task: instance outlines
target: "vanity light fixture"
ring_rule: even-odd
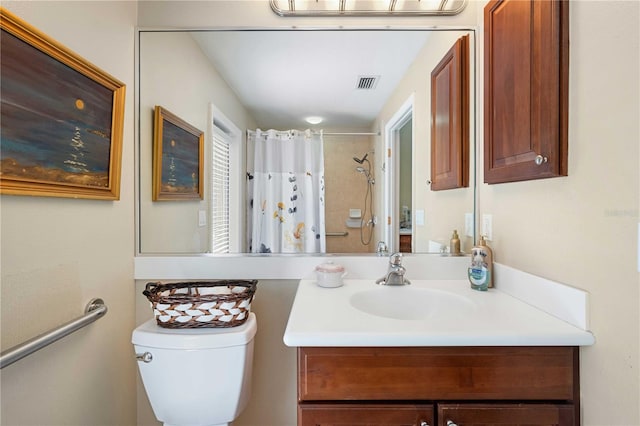
[[[443,16],[456,15],[464,10],[469,0],[372,0],[366,1],[344,0],[270,0],[270,6],[275,13],[282,17],[299,16],[369,16],[373,15],[394,16],[407,16],[411,15],[424,16]]]

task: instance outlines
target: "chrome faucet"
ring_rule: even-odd
[[[404,277],[406,270],[402,265],[402,253],[396,252],[391,254],[389,262],[389,267],[386,275],[380,279],[376,280],[376,283],[382,285],[406,285],[410,284],[410,281]]]
[[[376,250],[376,254],[379,256],[386,256],[388,253],[388,249],[386,243],[383,241],[379,241],[377,244]]]

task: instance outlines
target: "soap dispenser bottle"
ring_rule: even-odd
[[[481,235],[479,243],[483,250],[485,254],[485,263],[487,264],[488,272],[488,277],[487,284],[488,288],[494,288],[493,260],[493,252],[491,248],[487,244],[485,237]]]
[[[455,256],[460,255],[461,251],[460,250],[460,240],[458,235],[457,230],[454,230],[450,241],[450,247],[449,252],[450,254]]]
[[[486,245],[486,240],[482,235],[477,245],[472,248],[471,253],[471,265],[468,270],[468,276],[471,284],[471,288],[480,291],[485,291],[489,288],[493,287],[493,253],[490,247]]]

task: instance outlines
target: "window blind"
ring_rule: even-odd
[[[210,207],[211,235],[211,253],[229,253],[230,249],[230,231],[229,208],[230,204],[229,200],[230,188],[230,147],[231,139],[230,135],[220,128],[214,125],[212,149],[211,205]]]

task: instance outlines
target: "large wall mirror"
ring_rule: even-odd
[[[264,207],[265,200],[253,200],[253,174],[259,168],[255,163],[255,144],[272,129],[285,133],[296,129],[301,136],[321,135],[324,172],[322,201],[324,212],[324,228],[309,224],[291,228],[285,239],[298,238],[301,233],[324,233],[326,253],[374,253],[380,240],[391,249],[423,253],[445,251],[454,229],[458,231],[463,251],[470,249],[474,242],[475,158],[475,32],[471,29],[247,29],[239,30],[171,31],[139,31],[138,68],[138,248],[140,254],[249,253],[255,245],[252,239],[253,209]],[[469,77],[469,99],[463,104],[469,118],[465,154],[468,158],[469,186],[446,190],[430,188],[432,100],[431,74],[456,42],[467,35],[469,60],[463,65]],[[163,161],[154,163],[154,111],[157,105],[204,133],[203,176],[203,198],[153,200],[154,168],[171,168],[166,140]],[[311,198],[298,180],[291,183],[291,195],[279,208],[265,208],[267,217],[287,223],[302,197]],[[228,188],[228,196],[213,193],[220,188],[219,174],[212,171],[220,142],[229,149],[223,156],[230,166],[221,186]],[[229,240],[220,242],[219,225],[228,230]],[[228,220],[219,214],[228,209]]]

